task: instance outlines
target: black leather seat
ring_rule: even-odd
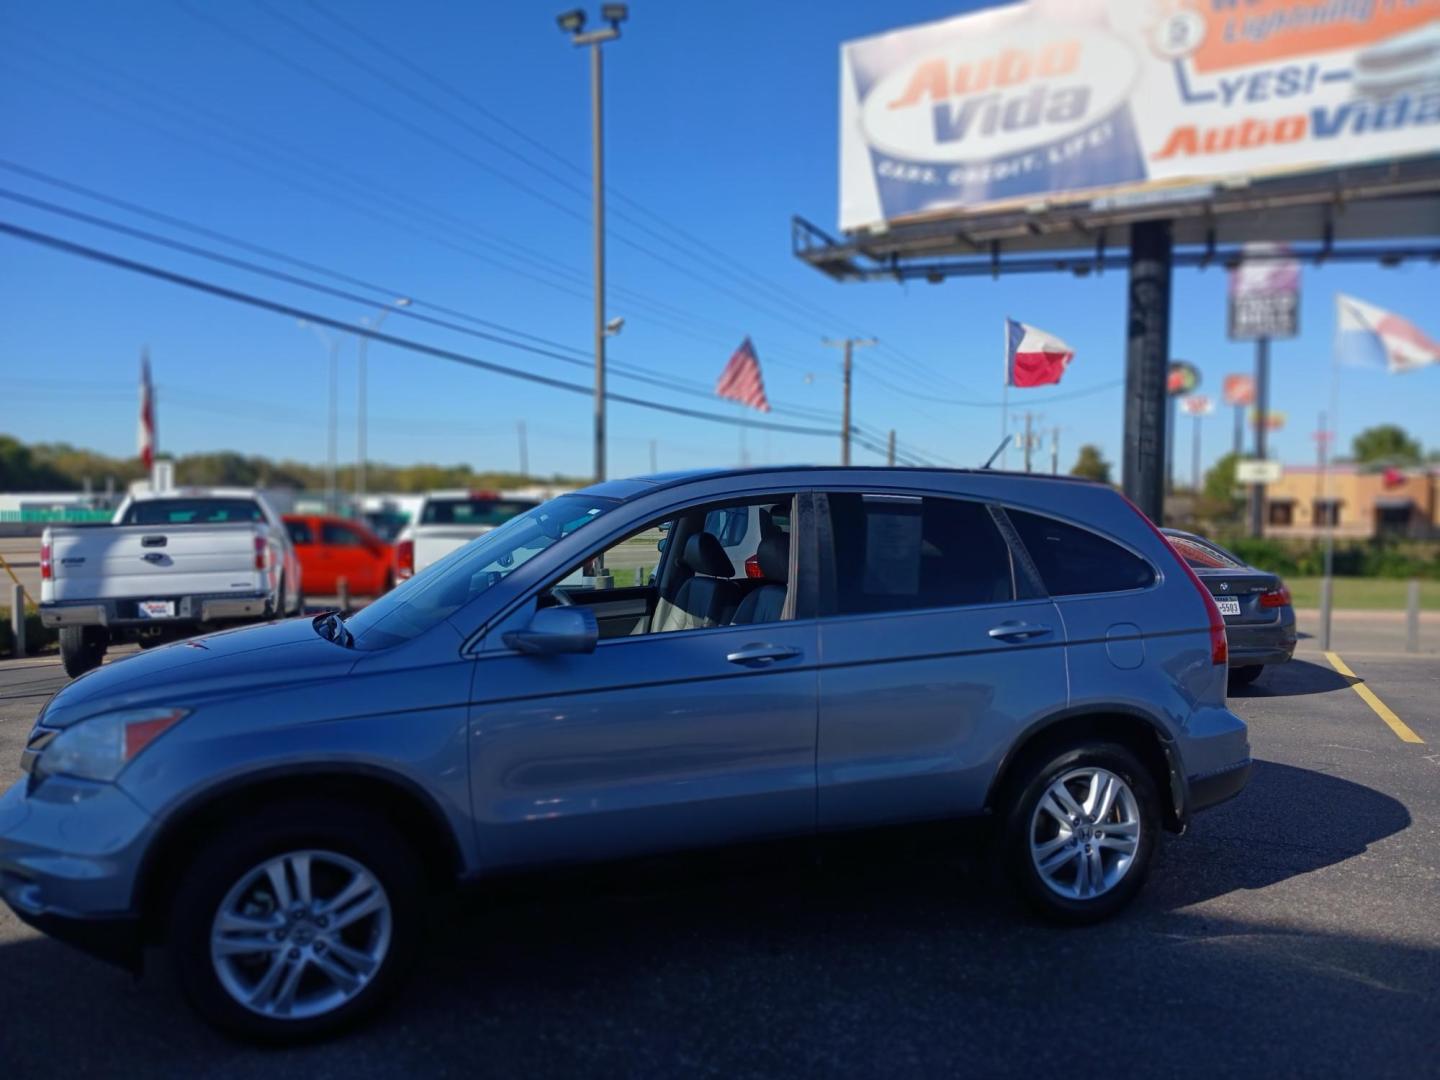
[[[766,623],[780,621],[786,601],[789,563],[789,535],[777,533],[762,540],[757,549],[757,561],[766,582],[745,596],[735,613],[733,621],[735,625]]]
[[[718,538],[706,531],[690,537],[684,549],[682,562],[693,573],[680,587],[672,601],[663,597],[658,601],[653,620],[652,632],[660,632],[708,628],[729,624],[740,602],[740,591],[733,581],[734,567]]]

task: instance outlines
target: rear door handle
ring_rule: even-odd
[[[726,655],[727,662],[750,667],[765,667],[777,661],[795,658],[801,656],[801,650],[793,647],[764,644],[750,644]]]
[[[1003,640],[1022,640],[1051,633],[1051,628],[1043,625],[1020,622],[1006,622],[989,629],[988,634],[991,638]]]

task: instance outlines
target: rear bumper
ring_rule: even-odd
[[[147,597],[143,599],[173,600],[176,606],[176,615],[168,618],[142,618],[137,615],[137,599],[122,599],[68,603],[42,604],[40,610],[42,624],[50,628],[74,626],[129,627],[163,627],[167,625],[262,618],[272,613],[269,593],[213,596]]]
[[[1247,760],[1217,772],[1189,778],[1189,808],[1192,813],[1207,809],[1229,800],[1240,793],[1248,782],[1252,769],[1252,762]]]
[[[1238,795],[1248,780],[1252,765],[1247,725],[1225,707],[1201,707],[1193,712],[1177,742],[1185,772],[1184,818]]]
[[[1253,625],[1226,625],[1231,667],[1266,665],[1288,662],[1293,656],[1297,639],[1296,625],[1293,609],[1283,608],[1275,622]]]

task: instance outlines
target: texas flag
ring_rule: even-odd
[[[1368,303],[1337,293],[1337,327],[1336,354],[1341,363],[1359,366],[1385,366],[1390,373],[1409,371],[1428,365],[1440,363],[1440,344],[1431,339],[1420,329],[1402,317]]]
[[[1022,388],[1058,383],[1075,352],[1059,338],[1035,327],[1006,318],[1007,357],[1006,362],[1006,385]]]

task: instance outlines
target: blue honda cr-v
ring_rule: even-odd
[[[25,777],[0,800],[0,889],[19,917],[56,936],[134,965],[147,945],[165,945],[196,1008],[226,1029],[271,1039],[314,1034],[356,1019],[392,992],[416,949],[426,892],[509,870],[904,822],[990,816],[997,847],[1023,894],[1046,915],[1079,923],[1113,914],[1140,889],[1162,829],[1182,830],[1189,815],[1242,789],[1250,767],[1246,728],[1226,707],[1226,634],[1213,600],[1150,522],[1107,486],[983,471],[763,469],[615,480],[555,499],[469,544],[349,619],[331,614],[221,633],[148,651],[80,677],[46,705],[24,751]]]

